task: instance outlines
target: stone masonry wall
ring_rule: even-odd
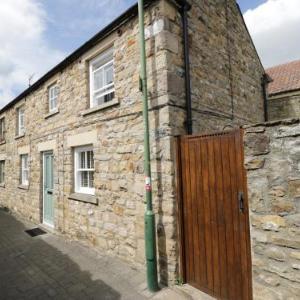
[[[0,158],[5,159],[6,185],[0,187],[0,204],[37,223],[42,222],[42,152],[38,149],[48,141],[54,154],[54,181],[55,229],[74,239],[78,239],[96,247],[99,251],[118,256],[136,266],[145,266],[144,243],[144,214],[145,208],[144,195],[143,136],[142,104],[139,89],[139,64],[138,19],[134,18],[122,26],[120,31],[114,33],[102,41],[15,106],[0,115],[5,117],[6,127],[5,142],[0,145]],[[161,282],[174,282],[176,278],[177,266],[175,214],[174,171],[171,152],[172,134],[169,110],[169,91],[174,88],[168,77],[169,69],[173,67],[168,57],[174,53],[181,56],[180,40],[169,39],[168,20],[177,17],[177,9],[168,1],[157,1],[146,11],[147,49],[147,59],[149,82],[149,110],[153,183],[153,201],[157,216],[159,273]],[[114,49],[116,103],[112,106],[88,114],[89,98],[88,60],[108,45],[113,45]],[[78,134],[83,134],[82,138],[95,133],[97,137],[92,143],[95,156],[95,186],[98,205],[71,200],[69,197],[74,191],[73,153],[74,147],[69,145],[69,141],[77,136],[78,146],[82,145]],[[30,161],[30,184],[27,190],[19,188],[20,151],[25,148],[28,153]],[[56,81],[60,89],[58,101],[59,112],[48,116],[47,88]],[[25,119],[26,135],[16,138],[16,107],[23,104],[25,108]]]
[[[268,103],[268,111],[269,119],[270,121],[275,120],[279,120],[291,118],[298,118],[300,115],[300,92],[295,92],[297,93],[287,93],[282,95],[274,96],[270,96]]]
[[[251,230],[254,295],[254,300],[275,300],[299,299],[300,295],[300,119],[269,123],[245,128],[245,165],[248,175],[249,198]]]
[[[5,187],[0,187],[0,204],[38,223],[42,220],[42,144],[51,143],[54,156],[55,229],[72,238],[82,240],[103,252],[118,256],[141,268],[145,264],[144,246],[144,209],[143,130],[141,96],[139,89],[139,64],[138,21],[136,16],[110,36],[101,41],[74,62],[45,83],[15,106],[0,114],[4,116],[6,125],[6,142],[0,145],[0,158],[5,157],[6,173]],[[158,262],[160,279],[164,283],[174,283],[178,277],[178,250],[176,209],[175,160],[173,141],[175,135],[186,133],[185,120],[184,60],[183,56],[181,15],[170,0],[153,1],[153,5],[146,10],[146,45],[149,87],[149,107],[151,152],[153,181],[153,199],[157,225]],[[207,0],[193,0],[189,19],[193,103],[193,117],[195,133],[220,129],[229,124],[244,124],[262,120],[262,102],[260,80],[262,69],[233,0],[228,1],[230,26],[226,27],[225,1]],[[114,50],[116,104],[95,112],[89,112],[89,93],[88,60],[111,44]],[[83,137],[90,135],[97,137],[92,143],[95,155],[95,186],[98,205],[71,200],[69,196],[74,192],[73,152],[75,148],[68,143],[81,133]],[[30,161],[30,184],[28,189],[19,189],[20,151],[26,147]],[[58,114],[47,115],[47,88],[56,81],[60,88]],[[19,104],[24,104],[26,135],[16,139],[16,109]],[[229,36],[232,54],[229,59],[227,52],[227,41],[223,36]],[[235,106],[234,121],[230,118],[232,100]]]
[[[213,130],[222,130],[226,126],[235,126],[260,122],[264,121],[263,102],[263,94],[261,81],[264,71],[238,8],[235,0],[190,0],[191,8],[189,12],[190,63],[191,71],[192,107],[194,134],[209,132]],[[185,105],[177,101],[177,106],[174,110],[174,116],[182,113],[178,107],[178,105]],[[178,134],[182,133],[178,129]]]

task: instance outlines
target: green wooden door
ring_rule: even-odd
[[[53,153],[51,152],[46,152],[48,153],[44,153],[44,157],[43,162],[44,165],[43,170],[43,179],[44,177],[43,184],[44,187],[43,192],[43,223],[48,224],[46,225],[54,226],[54,210],[53,189]]]

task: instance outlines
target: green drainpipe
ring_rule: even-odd
[[[153,210],[152,201],[151,169],[150,162],[150,153],[149,130],[148,105],[148,98],[147,81],[145,40],[144,27],[144,4],[143,0],[138,0],[139,18],[139,28],[140,46],[141,66],[140,81],[143,97],[143,111],[144,133],[144,159],[146,199],[145,226],[145,245],[147,272],[147,279],[148,289],[153,292],[158,290],[157,268],[156,249],[155,217]]]

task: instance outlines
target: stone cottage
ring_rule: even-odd
[[[104,252],[121,258],[137,266],[144,266],[144,210],[143,128],[141,94],[139,90],[139,55],[137,5],[135,5],[102,30],[12,101],[0,110],[0,205],[36,223],[42,223],[72,238],[81,240]],[[181,0],[145,1],[146,43],[149,92],[149,109],[154,202],[157,225],[158,263],[161,283],[174,283],[178,278],[178,251],[174,144],[174,136],[186,134],[187,123],[193,129],[193,133],[203,133],[264,121],[264,103],[262,81],[264,71],[245,25],[239,8],[234,0],[190,0],[188,4]],[[184,40],[183,15],[187,9],[188,34]],[[191,100],[191,119],[187,120],[186,104],[189,93]]]
[[[267,74],[271,77],[272,80],[268,86],[268,114],[270,120],[277,120],[289,118],[298,118],[300,115],[300,59],[289,63],[272,67],[266,70]]]

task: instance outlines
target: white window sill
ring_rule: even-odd
[[[116,98],[114,98],[114,99],[108,102],[102,104],[98,106],[85,110],[82,114],[82,116],[85,116],[105,109],[119,104],[119,100]]]
[[[4,139],[2,140],[0,140],[0,145],[2,145],[6,143],[6,140]]]
[[[16,136],[15,137],[16,140],[24,137],[25,135],[25,133],[21,133],[23,134],[20,134]]]
[[[5,188],[5,183],[0,183],[0,188]]]
[[[48,113],[44,118],[47,119],[59,113],[59,109],[57,107],[56,109]]]
[[[20,189],[25,190],[29,190],[29,185],[23,185],[21,184],[17,187]]]
[[[73,193],[67,198],[69,199],[82,202],[89,203],[93,204],[98,205],[98,200],[96,196],[87,194],[77,193]]]

